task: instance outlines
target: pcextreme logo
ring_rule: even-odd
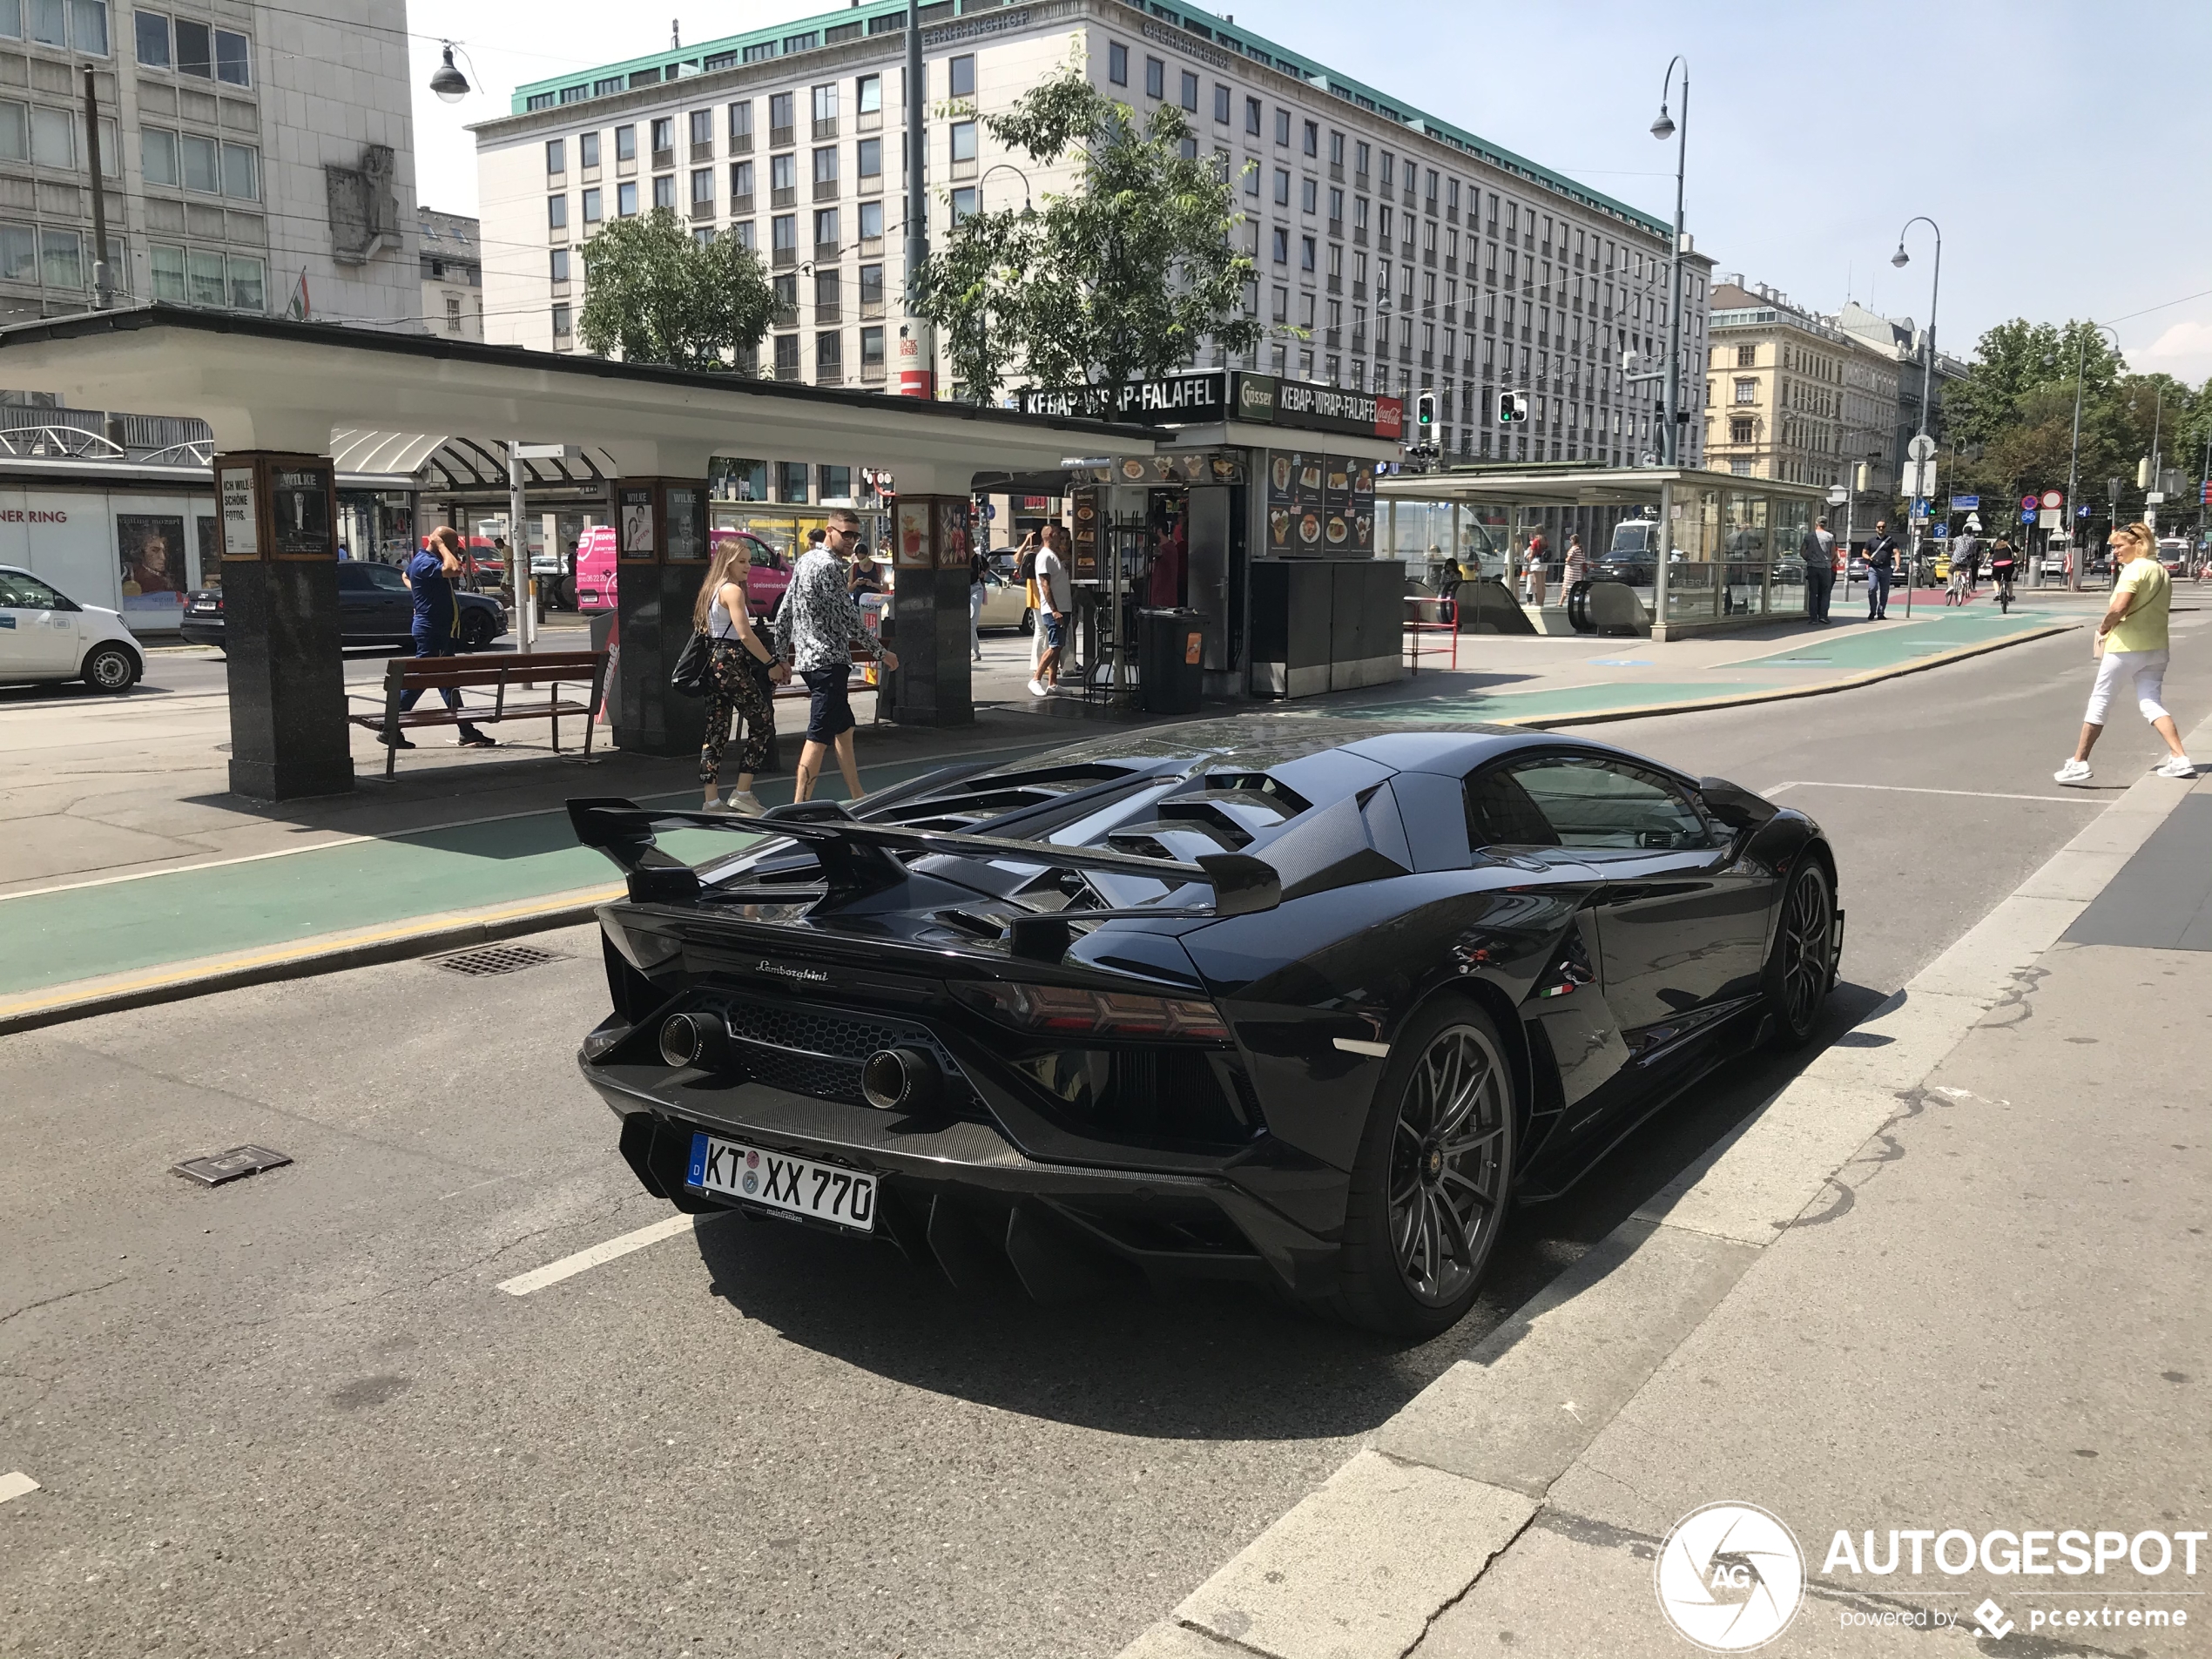
[[[1805,1565],[1795,1536],[1776,1515],[1753,1505],[1720,1501],[1694,1510],[1676,1522],[1660,1548],[1655,1570],[1656,1590],[1662,1613],[1677,1632],[1699,1647],[1713,1653],[1743,1653],[1770,1642],[1785,1630],[1803,1603]]]

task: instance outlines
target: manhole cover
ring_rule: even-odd
[[[564,959],[563,954],[529,945],[483,947],[432,959],[434,966],[464,976],[479,977],[507,974]]]
[[[211,1187],[256,1173],[289,1164],[293,1160],[280,1152],[249,1143],[209,1156],[184,1161],[172,1167],[172,1172]]]

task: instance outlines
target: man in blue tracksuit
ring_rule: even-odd
[[[1887,531],[1885,521],[1877,521],[1874,539],[1865,554],[1869,621],[1885,618],[1892,574],[1899,549],[1898,540]]]
[[[416,658],[451,657],[460,619],[452,581],[462,573],[458,534],[450,527],[440,527],[430,537],[429,544],[413,556],[403,573],[413,597],[412,637]],[[496,746],[496,741],[465,719],[457,725],[456,745],[472,747]],[[441,691],[448,709],[459,711],[463,705],[458,689],[445,686]],[[399,706],[403,712],[413,708],[421,693],[419,688],[402,693]],[[397,747],[415,746],[403,734],[395,732],[383,739]]]

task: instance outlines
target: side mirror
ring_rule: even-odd
[[[1717,777],[1701,779],[1698,790],[1707,811],[1717,822],[1739,833],[1757,829],[1777,815],[1779,809],[1760,796]]]

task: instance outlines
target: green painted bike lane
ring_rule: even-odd
[[[0,995],[35,991],[79,981],[451,913],[484,909],[609,885],[618,874],[602,854],[577,846],[565,812],[556,810],[331,845],[291,853],[0,899]],[[725,833],[702,830],[664,835],[661,843],[677,856],[697,861],[738,845]],[[862,768],[867,785],[881,788],[961,759],[951,756]],[[759,792],[769,806],[789,798],[789,780],[764,780]],[[697,805],[698,792],[689,787],[680,793],[641,798],[651,805]]]

